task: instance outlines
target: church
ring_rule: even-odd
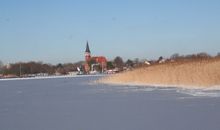
[[[89,46],[89,45],[88,41],[87,41],[85,53],[85,62],[84,69],[87,74],[88,74],[92,71],[98,71],[103,73],[104,72],[107,70],[107,61],[106,57],[102,56],[92,56],[91,53]]]

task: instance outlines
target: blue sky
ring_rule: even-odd
[[[201,52],[206,52],[213,55],[220,51],[220,1],[216,0],[107,0],[19,0],[0,0],[0,60],[6,63],[21,61],[41,61],[54,64],[61,62],[75,62],[84,59],[84,53],[87,39],[89,41],[91,50],[93,55],[105,55],[108,59],[112,59],[116,56],[121,56],[125,59],[129,58],[133,59],[137,57],[141,59],[153,59],[161,56],[168,57],[174,53],[187,54]]]

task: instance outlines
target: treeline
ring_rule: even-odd
[[[184,55],[181,55],[177,53],[176,53],[172,55],[171,55],[170,59],[173,60],[198,60],[203,59],[216,58],[220,58],[220,52],[219,54],[218,52],[216,56],[212,56],[207,53],[203,52],[195,54]]]
[[[49,75],[53,75],[57,73],[62,75],[72,71],[76,71],[78,66],[81,65],[81,62],[76,63],[72,63],[62,64],[61,63],[56,65],[48,64],[41,62],[32,62],[22,63],[24,62],[15,63],[3,66],[3,64],[4,63],[0,62],[0,74],[6,75],[10,75],[23,76],[30,74],[36,74],[45,73]]]
[[[78,69],[79,67],[82,72],[84,68],[83,66],[85,62],[83,61],[78,62],[74,63],[66,63],[64,64],[60,63],[56,65],[48,64],[41,62],[33,62],[35,61],[27,62],[22,62],[14,63],[6,65],[2,65],[4,64],[0,61],[0,74],[5,75],[25,76],[32,75],[42,74],[55,75],[65,75],[69,73],[70,72],[78,71],[77,67]],[[134,63],[132,60],[128,60],[127,62],[124,62],[122,58],[119,56],[118,56],[113,59],[115,60],[109,61],[107,63],[107,69],[109,70],[117,68],[120,71],[122,71],[124,66],[128,65],[132,67],[133,67]]]
[[[44,73],[50,75],[58,74],[63,75],[70,73],[68,72],[78,71],[77,67],[83,70],[83,67],[84,61],[82,61],[75,63],[68,63],[62,64],[60,63],[56,65],[48,64],[41,62],[33,62],[35,61],[25,63],[23,62],[15,63],[7,65],[3,65],[3,64],[0,60],[0,74],[3,75],[9,75],[24,76],[30,74],[37,74]],[[219,52],[216,56],[212,56],[204,52],[200,53],[187,55],[181,55],[177,53],[176,53],[165,59],[161,55],[158,59],[154,60],[140,60],[137,58],[133,60],[129,59],[125,61],[119,56],[115,57],[112,61],[108,61],[107,64],[107,69],[110,70],[117,69],[118,71],[122,71],[126,69],[128,69],[140,67],[147,65],[152,65],[161,63],[168,62],[191,60],[196,60],[214,58],[220,58],[220,54]]]
[[[218,55],[213,56],[207,53],[203,52],[195,54],[181,55],[177,53],[176,53],[172,55],[168,58],[165,58],[161,56],[157,59],[149,60],[140,60],[137,58],[136,58],[133,60],[128,59],[125,63],[121,57],[116,57],[113,61],[114,66],[120,69],[121,71],[124,68],[128,69],[131,68],[135,68],[142,67],[146,66],[159,64],[162,63],[172,62],[185,61],[200,60],[204,60],[214,58],[220,58],[220,52],[218,53],[216,54]]]

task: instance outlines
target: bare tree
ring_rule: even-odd
[[[135,58],[134,61],[135,64],[139,64],[139,58]]]
[[[133,67],[134,65],[133,61],[129,59],[126,61],[126,66],[129,67]]]
[[[202,52],[197,54],[197,58],[210,58],[211,56],[205,52]]]
[[[8,68],[4,67],[4,73],[5,75],[9,74],[13,74],[18,76],[23,75],[31,74],[46,73],[51,74],[55,73],[55,66],[53,66],[49,64],[44,64],[41,62],[32,62],[34,61],[26,63],[20,63],[22,62],[18,63],[10,64],[10,68]]]
[[[0,61],[0,75],[2,73],[3,69],[3,63],[4,62]]]
[[[216,56],[216,57],[220,57],[220,52],[218,52]]]
[[[3,66],[3,63],[0,59],[0,68],[4,67]]]
[[[170,56],[170,59],[174,60],[179,58],[180,56],[178,53],[174,53],[174,54]]]
[[[107,69],[114,69],[114,67],[113,62],[109,61],[107,63]]]
[[[163,59],[163,57],[161,55],[158,59],[158,61],[164,60]]]
[[[122,70],[124,66],[124,64],[123,59],[119,56],[118,56],[114,59],[114,63],[116,67]]]

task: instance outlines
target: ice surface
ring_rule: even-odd
[[[67,77],[40,79],[36,80],[32,79],[25,80],[21,80],[0,81],[0,130],[149,130],[189,130],[193,129],[206,130],[220,130],[220,102],[219,91],[215,90],[209,90],[205,91],[197,90],[187,90],[171,88],[163,88],[132,86],[122,86],[118,85],[114,86],[101,84],[96,84],[90,83],[100,77],[89,76],[91,77]]]

